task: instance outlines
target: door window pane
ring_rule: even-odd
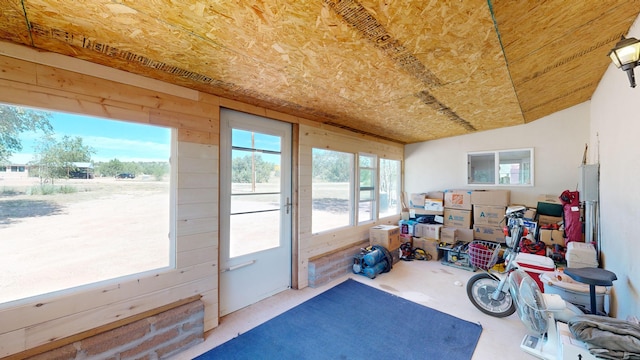
[[[280,173],[281,153],[281,137],[237,129],[232,129],[231,203],[230,210],[230,238],[229,257],[232,258],[280,246],[280,236],[281,182]]]

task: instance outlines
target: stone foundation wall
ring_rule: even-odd
[[[320,286],[342,276],[352,273],[353,257],[359,253],[362,248],[369,246],[369,240],[365,240],[354,245],[337,251],[314,258],[309,260],[308,271],[308,278],[309,286],[313,288]]]
[[[145,360],[165,359],[178,353],[204,340],[204,304],[200,299],[158,314],[75,342],[28,358],[30,360],[94,359],[117,360],[126,360],[130,359]]]

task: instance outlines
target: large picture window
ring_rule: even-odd
[[[14,129],[0,139],[0,162],[5,169],[23,169],[16,172],[0,172],[0,303],[7,302],[171,266],[172,231],[170,215],[172,169],[169,162],[173,142],[171,129],[84,116],[45,111],[10,105],[0,105],[0,129]]]
[[[329,150],[313,148],[312,156],[312,232],[316,233],[342,227],[353,225],[353,184],[354,154]]]

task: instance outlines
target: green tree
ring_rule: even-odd
[[[47,135],[41,139],[36,149],[38,154],[35,162],[38,166],[38,170],[41,180],[49,180],[53,183],[54,179],[68,178],[70,173],[78,169],[73,163],[82,162],[91,162],[91,155],[96,151],[86,144],[84,146],[82,137],[76,137],[72,138],[66,135],[58,142],[52,135]]]
[[[96,172],[102,176],[106,176],[113,177],[120,173],[124,172],[123,169],[124,168],[123,163],[117,159],[113,159],[107,162],[101,162],[96,165]]]
[[[255,166],[256,183],[264,183],[268,182],[273,171],[275,171],[275,164],[267,162],[262,159],[261,155],[258,154],[253,157],[249,155],[233,158],[232,163],[232,182],[237,183],[250,183],[253,181],[252,176],[252,168]]]
[[[314,179],[329,182],[347,182],[350,180],[352,155],[348,153],[319,149],[313,149],[313,155],[312,162],[313,164],[312,175]]]
[[[29,131],[41,131],[46,134],[51,134],[53,129],[49,121],[51,114],[46,112],[27,109],[22,107],[13,106],[0,104],[0,163],[7,162],[10,156],[14,153],[23,149],[19,137],[21,133]]]

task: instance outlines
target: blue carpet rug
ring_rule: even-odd
[[[482,330],[481,326],[432,309],[349,279],[255,328],[223,344],[196,358],[200,360],[219,359],[380,359],[471,359]]]

